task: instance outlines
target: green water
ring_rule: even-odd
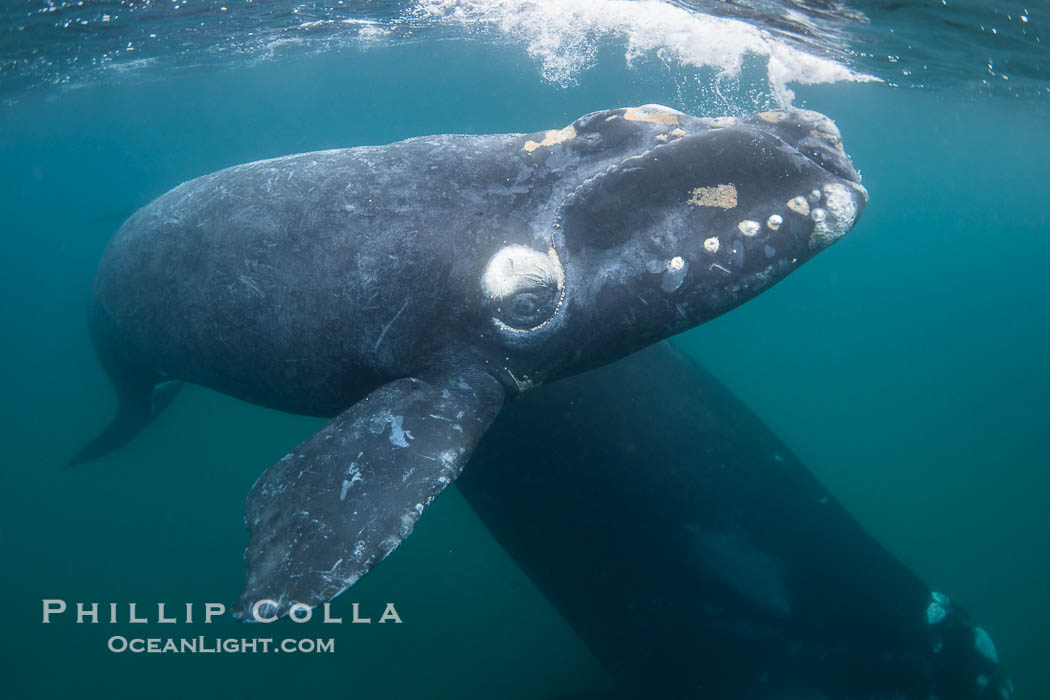
[[[332,606],[347,621],[352,601],[377,619],[384,602],[395,601],[404,624],[272,626],[267,636],[336,638],[336,655],[132,655],[106,651],[109,636],[261,636],[227,618],[208,625],[73,624],[70,615],[41,625],[41,599],[180,604],[233,601],[243,577],[243,499],[259,473],[322,422],[267,411],[191,386],[156,424],[116,455],[67,473],[57,467],[109,418],[113,396],[89,344],[84,318],[92,274],[105,243],[128,214],[181,181],[234,163],[314,149],[382,143],[425,133],[530,131],[560,126],[595,108],[658,102],[696,111],[661,67],[603,63],[569,90],[544,84],[526,60],[475,44],[443,41],[295,59],[162,81],[37,94],[0,110],[0,216],[4,238],[0,418],[5,438],[2,599],[8,603],[0,650],[0,698],[185,697],[530,698],[611,685],[576,636],[494,543],[457,493],[441,497],[404,546]],[[853,233],[762,297],[678,339],[764,418],[873,534],[936,589],[946,591],[990,631],[1022,698],[1050,697],[1049,530],[1047,526],[1050,322],[1045,281],[1050,249],[1046,122],[1020,103],[973,101],[966,95],[851,85],[798,90],[800,103],[835,118],[872,197]]]

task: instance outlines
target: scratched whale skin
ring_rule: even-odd
[[[744,118],[699,118],[657,105],[596,111],[563,128],[524,134],[429,136],[391,144],[308,153],[238,165],[182,184],[139,210],[117,232],[98,267],[89,314],[91,338],[119,397],[117,416],[70,461],[71,465],[102,457],[132,439],[174,398],[179,381],[199,384],[262,406],[333,419],[272,465],[254,485],[247,500],[247,582],[234,610],[242,617],[286,615],[294,604],[314,606],[338,596],[401,543],[434,498],[457,477],[504,403],[545,383],[596,368],[717,316],[761,293],[850,231],[868,200],[831,119],[805,110],[771,111]]]

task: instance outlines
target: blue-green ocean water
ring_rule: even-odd
[[[527,131],[560,126],[595,108],[657,102],[691,110],[725,108],[694,95],[664,65],[602,59],[568,88],[543,80],[525,54],[489,43],[444,39],[299,55],[257,64],[183,71],[153,80],[99,82],[70,91],[30,90],[0,109],[0,214],[4,271],[0,278],[0,418],[4,439],[3,576],[4,634],[0,635],[0,698],[237,698],[328,696],[360,698],[532,698],[609,686],[611,682],[572,631],[496,545],[456,492],[441,497],[404,545],[333,607],[345,619],[353,601],[377,618],[385,601],[396,601],[404,625],[282,625],[273,636],[336,637],[336,655],[117,655],[105,650],[110,634],[144,634],[132,625],[41,624],[41,598],[151,604],[232,600],[243,577],[243,499],[259,472],[323,422],[271,412],[193,386],[133,444],[104,460],[67,473],[57,467],[111,415],[114,397],[89,344],[84,317],[95,265],[107,241],[128,214],[181,181],[239,162],[315,149],[386,142],[426,133]],[[992,634],[1021,698],[1050,697],[1050,603],[1046,595],[1050,573],[1050,408],[1050,323],[1046,287],[1050,242],[1050,142],[1043,104],[958,90],[904,90],[877,84],[798,87],[796,103],[834,117],[872,198],[853,233],[760,298],[676,339],[743,398],[792,448],[872,533],[934,588],[950,592]],[[228,619],[178,627],[178,635],[243,636],[241,624]]]

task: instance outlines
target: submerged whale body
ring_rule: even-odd
[[[821,114],[799,110],[767,112],[742,119],[702,119],[652,104],[590,113],[564,128],[529,134],[423,137],[383,146],[309,153],[240,165],[183,184],[136,212],[118,232],[99,263],[89,318],[95,348],[119,395],[118,416],[70,462],[95,459],[127,442],[171,400],[170,379],[197,383],[266,407],[335,418],[265,471],[247,498],[247,582],[235,609],[242,617],[285,615],[294,604],[316,605],[340,594],[405,539],[432,500],[455,479],[506,400],[551,381],[608,363],[725,312],[759,294],[850,230],[868,200],[832,122]],[[732,558],[732,544],[709,538],[704,546]]]
[[[1003,672],[991,637],[948,597],[929,588],[866,533],[759,418],[702,367],[664,342],[599,370],[571,378],[514,402],[486,435],[457,485],[489,530],[586,643],[620,687],[620,698],[766,698],[1003,700],[1013,697],[1013,685]]]

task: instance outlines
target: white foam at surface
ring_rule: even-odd
[[[845,81],[875,81],[879,78],[858,73],[836,61],[808,54],[776,39],[766,31],[740,20],[710,16],[655,0],[421,0],[415,7],[416,12],[469,26],[493,27],[508,37],[525,42],[529,55],[540,62],[545,79],[560,84],[570,84],[579,72],[593,65],[600,40],[617,37],[626,41],[625,59],[629,62],[643,56],[655,56],[665,61],[700,68],[713,68],[720,77],[737,78],[748,55],[766,58],[769,84],[777,102],[789,106],[794,96],[787,83],[815,84]]]

